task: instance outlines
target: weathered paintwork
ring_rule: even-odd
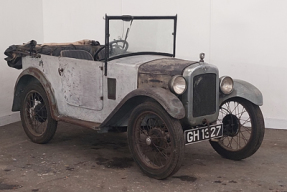
[[[115,109],[102,124],[101,127],[112,126],[120,126],[118,125],[122,123],[120,122],[125,122],[127,121],[130,114],[135,107],[139,104],[145,101],[152,100],[157,102],[160,103],[163,108],[169,113],[171,117],[178,119],[181,119],[185,117],[185,110],[181,102],[178,97],[177,97],[172,93],[168,90],[161,88],[156,87],[156,88],[151,87],[149,88],[140,88],[133,91],[128,94]]]
[[[102,80],[103,82],[103,73],[101,69],[103,63],[99,62],[87,62],[86,60],[82,60],[79,63],[79,59],[72,59],[61,58],[59,61],[59,65],[61,80],[62,90],[60,91],[64,94],[65,102],[69,105],[92,110],[101,111],[103,108],[103,101],[101,98],[103,95]]]
[[[197,62],[185,60],[173,58],[165,58],[161,59],[158,59],[148,62],[145,63],[140,66],[138,72],[140,74],[148,74],[167,75],[173,76],[176,75],[182,75],[184,69],[190,65],[197,63],[199,62]]]
[[[138,87],[138,67],[142,64],[156,59],[165,58],[164,56],[136,56],[110,61],[108,65],[108,72],[107,76],[103,76],[103,62],[97,61],[91,61],[60,57],[41,55],[41,58],[23,57],[23,71],[19,78],[15,87],[15,97],[13,107],[14,110],[19,110],[20,104],[19,93],[21,92],[20,85],[24,83],[24,78],[21,77],[27,75],[35,77],[43,86],[46,91],[51,107],[52,117],[55,119],[74,123],[93,128],[95,128],[101,124],[127,95]],[[107,78],[113,78],[117,79],[117,96],[115,100],[111,100],[107,98]],[[96,102],[100,102],[95,106],[89,106]],[[86,100],[81,100],[79,99],[86,96]]]
[[[100,61],[92,61],[69,58],[41,55],[41,58],[33,58],[28,56],[23,58],[23,71],[19,77],[15,86],[15,92],[13,106],[13,111],[20,110],[20,95],[24,87],[29,81],[36,80],[42,84],[47,94],[51,109],[52,117],[56,120],[69,122],[99,130],[97,127],[103,128],[110,126],[126,126],[129,115],[134,107],[135,107],[141,102],[148,100],[159,102],[172,118],[183,119],[191,126],[200,125],[203,121],[212,122],[216,120],[218,115],[218,111],[214,114],[194,118],[192,115],[192,104],[189,95],[192,95],[192,77],[198,74],[209,73],[214,73],[218,76],[218,71],[216,67],[205,63],[201,63],[170,58],[164,56],[146,55],[128,57],[114,60],[108,62],[107,76],[103,76],[103,69],[104,63]],[[234,80],[234,91],[229,95],[224,95],[219,93],[219,78],[217,78],[216,87],[217,100],[216,106],[219,106],[224,101],[232,97],[241,97],[251,101],[257,105],[262,105],[263,102],[262,95],[259,90],[249,83],[239,80]],[[188,83],[188,88],[181,98],[171,93],[168,87],[168,83],[172,75],[177,75],[182,73]],[[107,78],[112,78],[116,79],[116,99],[108,99],[107,90]],[[179,65],[172,65],[173,61],[179,62]],[[168,67],[164,66],[168,63]]]
[[[253,85],[247,82],[242,80],[234,79],[234,89],[232,93],[228,95],[220,94],[219,101],[220,104],[229,99],[235,97],[240,97],[245,99],[248,100],[256,105],[261,106],[263,105],[263,96],[259,89],[257,88]]]
[[[186,110],[186,119],[189,125],[194,126],[202,124],[203,121],[211,123],[212,122],[216,121],[218,116],[218,110],[213,114],[197,117],[193,117],[193,102],[192,104],[193,98],[193,77],[200,74],[212,73],[216,74],[216,109],[220,109],[219,108],[219,103],[218,99],[219,95],[219,83],[218,72],[219,74],[217,67],[213,65],[201,62],[188,67],[184,70],[183,75],[189,84],[187,90],[182,96],[182,101],[184,106]]]
[[[56,119],[57,120],[59,115],[58,111],[57,102],[54,95],[54,91],[53,88],[50,83],[42,72],[37,68],[31,67],[29,67],[22,71],[22,72],[19,76],[16,82],[14,92],[14,98],[12,107],[12,111],[19,111],[21,106],[20,107],[21,92],[22,94],[24,88],[30,81],[34,81],[36,80],[41,83],[47,95],[50,106],[50,110],[52,113],[52,118]],[[41,65],[41,61],[39,64]]]
[[[159,87],[161,87],[159,88],[169,89],[169,82],[172,76],[168,75],[158,74],[139,74],[138,85],[139,88]]]
[[[173,58],[164,58],[162,59],[158,59],[148,62],[145,63],[140,66],[138,72],[139,76],[138,83],[138,88],[159,87],[167,89],[169,89],[168,82],[169,84],[170,79],[175,75],[182,75],[185,68],[193,64],[198,63],[196,62],[190,61]]]
[[[99,130],[97,128],[101,124],[92,122],[77,119],[65,116],[59,114],[57,102],[54,95],[54,90],[51,85],[51,83],[50,83],[39,69],[32,67],[28,67],[30,68],[25,69],[19,76],[16,82],[14,94],[14,98],[13,102],[12,111],[19,111],[21,106],[20,107],[21,101],[21,94],[24,88],[29,82],[34,81],[41,83],[47,95],[48,100],[50,108],[52,118],[58,121],[62,121],[79,125],[97,130]]]

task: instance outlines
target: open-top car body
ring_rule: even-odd
[[[27,44],[10,46],[5,52],[9,66],[23,70],[16,82],[12,111],[20,111],[23,128],[30,139],[37,143],[46,143],[51,140],[56,130],[58,121],[63,121],[89,127],[99,132],[118,131],[127,131],[129,147],[135,161],[145,174],[158,179],[163,179],[177,172],[182,164],[184,153],[184,146],[204,140],[209,140],[213,148],[223,157],[235,160],[245,159],[255,153],[260,146],[264,135],[264,121],[259,106],[263,104],[262,95],[258,89],[249,83],[226,76],[220,77],[217,67],[204,62],[204,54],[200,54],[200,61],[191,61],[175,58],[177,16],[105,16],[105,44],[101,45],[96,41],[82,41],[64,44],[47,44],[37,45],[36,41],[31,41]]]

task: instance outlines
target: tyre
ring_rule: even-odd
[[[137,106],[132,113],[128,125],[128,139],[129,147],[135,161],[143,172],[149,176],[158,179],[164,179],[177,172],[181,166],[184,154],[184,142],[183,131],[180,122],[169,115],[159,104],[152,102],[146,102]]]
[[[21,104],[20,113],[22,124],[24,130],[27,135],[33,142],[41,144],[49,142],[53,137],[56,131],[57,127],[57,122],[51,116],[50,108],[47,96],[45,91],[40,83],[30,82],[25,88],[21,96]]]
[[[249,157],[255,153],[261,145],[264,135],[265,129],[263,116],[260,107],[244,99],[238,98],[231,98],[223,103],[220,107],[218,121],[218,123],[223,123],[223,137],[216,141],[210,141],[211,145],[218,154],[225,158],[235,160],[240,160]]]

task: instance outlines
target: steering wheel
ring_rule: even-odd
[[[97,61],[103,60],[105,57],[105,52],[103,51],[105,47],[106,46],[101,46],[96,52],[94,55],[94,60]]]
[[[124,40],[114,40],[109,43],[110,51],[109,55],[116,55],[121,54],[126,52],[129,46],[128,42]],[[105,46],[102,46],[102,47],[98,49],[94,55],[94,60],[97,61],[101,60],[105,58],[105,54],[104,50]]]
[[[125,40],[119,39],[121,40],[116,40],[112,41],[109,43],[110,49],[110,55],[116,55],[121,54],[126,52],[129,46],[128,42]]]

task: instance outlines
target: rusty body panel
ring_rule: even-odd
[[[62,76],[55,72],[62,60],[73,60],[70,58],[60,58],[42,55],[42,58],[31,58],[31,60],[26,57],[24,63],[30,62],[18,78],[15,89],[15,93],[13,107],[13,111],[20,110],[20,96],[23,89],[29,78],[37,79],[43,86],[47,94],[53,119],[72,123],[98,130],[97,127],[116,126],[126,126],[129,115],[133,108],[140,103],[147,100],[154,100],[161,104],[164,109],[173,117],[178,119],[187,118],[185,113],[190,105],[186,106],[178,97],[170,92],[168,85],[170,78],[174,75],[182,74],[182,71],[190,70],[197,67],[198,62],[187,61],[172,58],[140,57],[133,57],[130,62],[137,60],[137,64],[126,64],[125,70],[119,70],[124,65],[122,62],[123,60],[128,63],[128,58],[112,61],[109,66],[111,67],[107,78],[113,77],[121,84],[121,88],[117,90],[117,96],[116,100],[111,100],[107,98],[106,89],[105,85],[103,90],[104,96],[102,102],[106,107],[102,110],[97,111],[95,110],[81,108],[68,104],[64,104],[68,102],[64,99],[63,88]],[[70,116],[69,110],[74,114],[82,113],[89,118],[84,118],[74,115]],[[133,80],[133,86],[123,83],[130,80],[131,76]],[[106,85],[107,81],[104,77],[103,84]],[[81,62],[95,62],[93,61],[76,61]],[[124,85],[128,85],[125,89]]]
[[[81,126],[93,129],[94,130],[98,131],[100,130],[99,125],[100,127],[100,123],[98,123],[87,121],[82,120],[78,119],[65,116],[59,116],[58,119],[59,121],[63,121],[69,123],[70,123]]]
[[[47,95],[47,96],[49,103],[52,118],[58,121],[62,121],[94,129],[95,130],[100,130],[96,128],[98,128],[100,124],[98,123],[87,121],[82,120],[65,116],[63,116],[59,115],[58,109],[57,107],[57,103],[54,96],[54,91],[52,87],[51,88],[51,84],[40,70],[36,68],[30,67],[23,71],[19,76],[16,82],[16,84],[14,94],[14,99],[13,104],[12,111],[19,111],[20,109],[20,101],[21,93],[24,87],[18,87],[25,82],[32,81],[33,81],[31,78],[34,78],[42,85]],[[24,80],[24,78],[30,78],[29,80]],[[22,83],[20,82],[23,81]]]
[[[191,65],[198,63],[198,62],[189,61],[173,58],[164,58],[162,59],[157,59],[143,64],[139,67],[138,76],[139,77],[138,82],[138,88],[156,87],[160,87],[166,89],[168,89],[168,84],[172,76],[177,75],[182,75],[185,68],[186,68]]]
[[[168,89],[168,84],[172,76],[168,75],[164,75],[160,74],[161,75],[153,74],[139,74],[138,85],[139,88],[157,87],[162,87],[160,88]]]
[[[51,85],[55,99],[57,102],[58,114],[62,116],[70,117],[74,119],[80,119],[84,121],[101,123],[100,119],[105,118],[102,110],[100,105],[103,101],[101,100],[102,92],[102,71],[99,66],[102,66],[102,62],[85,60],[63,57],[58,57],[43,55],[41,55],[41,58],[33,58],[27,56],[23,58],[23,70],[33,67],[38,69]],[[99,100],[99,107],[96,106],[92,109],[86,107],[89,102],[94,103]],[[62,67],[63,72],[59,74],[58,72]],[[97,107],[98,111],[94,110],[95,107]],[[74,98],[80,98],[78,101]],[[94,75],[93,77],[92,72]]]
[[[85,86],[80,86],[81,89],[85,89],[86,92],[85,97],[91,97],[96,89],[99,97],[92,97],[102,103],[103,104],[95,109],[95,106],[89,107],[82,105],[77,106],[77,102],[71,99],[75,97],[74,93],[78,89],[68,89],[69,85],[78,86],[78,80],[79,76],[67,79],[64,73],[74,73],[70,75],[75,75],[74,71],[78,68],[85,67],[86,71],[92,71],[88,69],[103,65],[102,63],[97,61],[91,61],[60,57],[41,55],[40,59],[27,56],[23,58],[23,71],[19,78],[15,88],[15,97],[13,109],[15,111],[20,109],[20,92],[29,81],[28,77],[35,79],[41,83],[47,93],[51,108],[52,116],[57,121],[62,120],[73,123],[77,120],[81,121],[80,125],[87,127],[96,127],[107,118],[110,114],[123,99],[127,95],[138,88],[138,67],[144,63],[157,59],[164,58],[163,56],[136,56],[129,58],[124,58],[117,60],[110,61],[108,66],[109,68],[109,72],[107,77],[103,77],[100,68],[98,67],[100,74],[96,75],[92,78],[87,78],[90,76],[81,75],[91,81],[85,81]],[[116,99],[114,100],[109,99],[107,93],[107,78],[116,78],[118,84],[116,91]],[[102,81],[94,80],[94,78],[103,78]],[[68,68],[62,65],[69,62]],[[58,73],[60,68],[64,69],[62,73]],[[93,122],[98,125],[89,125]],[[80,93],[83,91],[79,91],[75,93]],[[103,91],[103,95],[99,94]],[[125,82],[131,82],[128,84]]]
[[[57,102],[55,99],[54,95],[54,91],[51,85],[51,84],[44,75],[39,69],[32,67],[28,67],[30,68],[25,69],[19,76],[16,82],[15,86],[14,95],[14,99],[12,109],[12,111],[18,111],[20,110],[20,106],[21,92],[22,92],[24,87],[26,82],[25,78],[36,78],[42,85],[47,95],[48,101],[49,101],[51,114],[53,119],[58,120],[59,112],[58,114]],[[32,80],[28,80],[27,82],[31,81]]]
[[[146,74],[144,73],[152,74],[160,74],[173,76],[174,75],[182,75],[184,69],[190,65],[197,63],[199,62],[197,62],[184,60],[180,59],[172,58],[165,58],[161,59],[158,59],[142,64],[139,68],[138,74]]]

